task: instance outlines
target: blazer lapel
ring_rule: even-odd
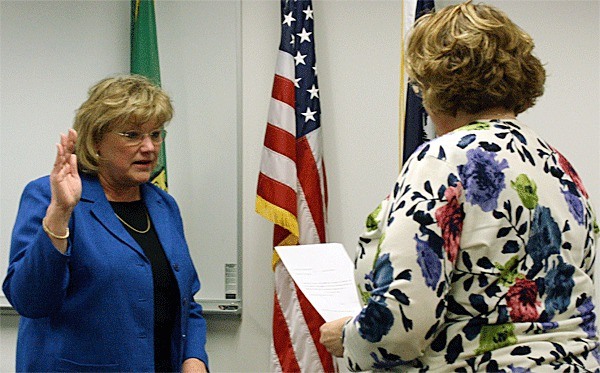
[[[81,177],[82,183],[82,195],[81,200],[90,203],[90,214],[114,236],[126,244],[145,258],[145,254],[141,248],[123,226],[121,222],[117,218],[112,207],[108,201],[98,179],[95,177],[85,175]]]
[[[172,248],[170,243],[174,242],[172,237],[173,231],[173,225],[171,221],[172,218],[169,214],[163,199],[156,190],[154,190],[149,184],[141,184],[141,194],[160,242],[166,255],[170,262],[172,262]]]

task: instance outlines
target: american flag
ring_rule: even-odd
[[[310,0],[281,0],[281,37],[271,98],[257,189],[256,212],[274,223],[273,246],[326,243],[326,224],[327,190],[321,138],[319,92],[315,57],[313,8]],[[325,322],[295,284],[273,250],[273,267],[275,274],[272,355],[272,371],[295,372],[329,372],[337,370],[334,359],[319,342],[319,327]]]
[[[402,100],[401,105],[404,109],[403,116],[401,122],[401,138],[402,136],[401,163],[405,162],[412,153],[416,150],[418,146],[435,137],[434,129],[422,104],[422,99],[416,95],[406,82],[404,67],[402,63],[401,80],[401,89],[404,92],[400,96]],[[422,15],[434,9],[434,0],[403,0],[403,14],[402,41],[404,42],[408,33],[413,26],[416,20]],[[404,45],[401,52],[404,53]],[[404,62],[404,54],[402,60]]]

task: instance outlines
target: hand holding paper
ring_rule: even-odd
[[[289,246],[279,246],[275,248],[284,265],[297,285],[325,321],[329,322],[344,317],[356,315],[362,308],[359,299],[354,278],[352,262],[343,246],[338,243]]]

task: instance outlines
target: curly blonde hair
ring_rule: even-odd
[[[75,152],[77,156],[79,170],[89,174],[98,174],[99,156],[96,151],[96,147],[107,133],[129,124],[141,125],[151,120],[155,120],[158,127],[163,126],[173,118],[173,108],[170,99],[166,92],[146,78],[138,75],[126,75],[106,78],[93,85],[88,92],[88,99],[81,105],[76,114],[73,127],[78,134]]]
[[[506,14],[494,7],[483,4],[473,5],[470,0],[464,3],[446,7],[437,12],[426,14],[419,18],[409,37],[407,49],[407,73],[410,81],[422,94],[424,106],[429,110],[456,115],[459,110],[473,115],[490,108],[501,107],[511,110],[518,114],[533,106],[538,98],[543,94],[546,74],[543,66],[539,59],[532,54],[534,43],[530,36],[510,20]]]

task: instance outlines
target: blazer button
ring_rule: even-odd
[[[174,265],[173,263],[173,267],[175,271],[179,271],[180,267],[179,268],[179,264],[175,263]]]

